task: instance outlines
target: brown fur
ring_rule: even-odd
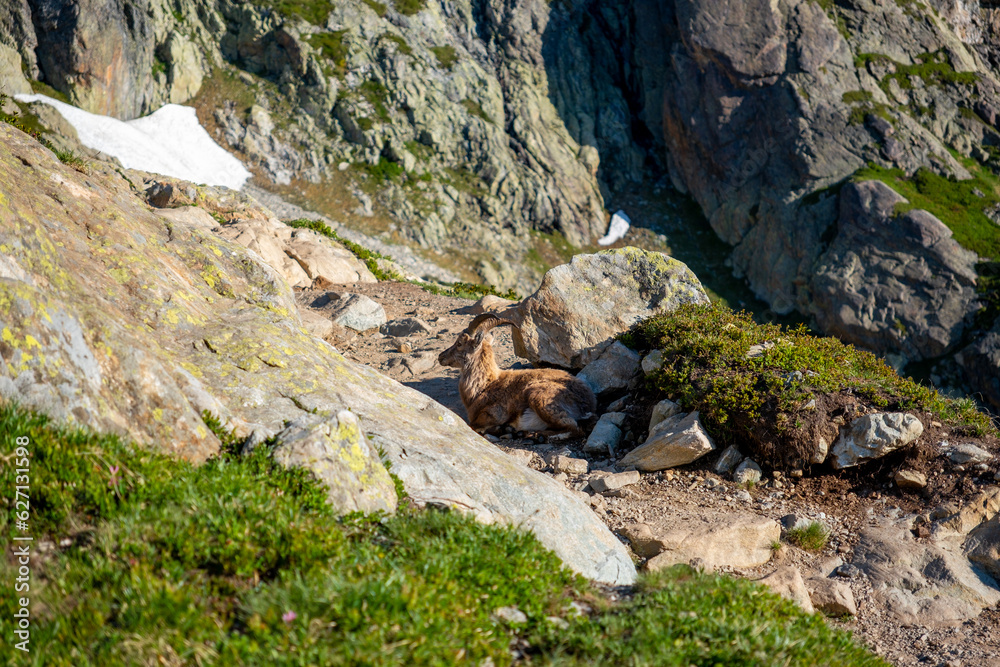
[[[567,431],[576,436],[583,434],[579,422],[591,418],[596,409],[596,398],[588,385],[564,370],[549,369],[501,370],[497,365],[492,346],[492,337],[487,330],[476,332],[478,317],[466,332],[461,333],[453,345],[439,355],[439,364],[461,369],[459,384],[460,397],[467,411],[469,424],[476,430],[482,432],[518,422],[527,410],[532,410],[551,431]],[[490,322],[493,326],[514,324],[497,319]]]

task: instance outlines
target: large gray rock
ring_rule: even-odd
[[[515,336],[515,350],[534,363],[542,362],[569,368],[581,368],[597,359],[612,342],[614,337],[642,319],[658,313],[669,312],[684,303],[708,303],[708,298],[696,276],[682,263],[663,254],[628,247],[573,257],[571,263],[554,268],[546,274],[538,290],[507,314],[520,322],[520,334]]]
[[[393,482],[376,452],[363,431],[356,416],[348,410],[342,410],[333,416],[307,415],[295,420],[275,436],[276,440],[272,453],[274,460],[286,467],[302,467],[308,469],[327,487],[329,500],[339,513],[384,511],[394,512],[398,503]]]
[[[690,463],[715,449],[715,444],[700,423],[698,411],[685,415],[677,415],[662,422],[653,429],[644,443],[624,456],[617,464],[622,467],[634,466],[637,470],[649,472],[666,469]]]
[[[981,391],[984,399],[996,409],[1000,409],[1000,317],[994,323],[991,329],[982,337],[964,349],[955,356],[957,360],[974,386]]]
[[[880,352],[894,351],[914,360],[939,357],[960,340],[968,316],[975,308],[977,255],[961,247],[952,237],[951,231],[938,219],[925,211],[913,210],[897,216],[894,208],[908,202],[881,181],[867,181],[845,185],[840,194],[840,215],[837,225],[838,233],[818,265],[814,279],[814,311],[821,329],[847,342]]]
[[[167,222],[133,194],[132,185],[109,165],[96,162],[87,176],[65,166],[38,143],[6,124],[0,124],[0,175],[6,204],[0,208],[0,243],[8,276],[0,279],[0,327],[5,339],[0,348],[0,396],[51,415],[55,420],[127,436],[141,445],[199,462],[219,452],[219,443],[202,421],[201,410],[210,409],[243,436],[281,431],[287,423],[315,414],[317,425],[301,424],[305,440],[348,410],[357,418],[368,445],[383,454],[415,503],[451,506],[485,521],[515,525],[531,531],[571,569],[593,579],[622,585],[634,582],[635,570],[626,549],[584,503],[562,485],[502,454],[436,401],[346,358],[302,329],[291,287],[256,255],[199,227]],[[49,206],[44,220],[29,214],[40,201],[52,201],[55,192],[63,204]],[[323,435],[322,459],[344,438]],[[114,247],[114,262],[109,264],[107,249]]]
[[[923,426],[919,419],[907,413],[875,413],[858,418],[843,429],[831,452],[831,463],[836,470],[854,466],[886,455],[915,441],[923,432]]]

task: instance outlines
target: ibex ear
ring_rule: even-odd
[[[478,346],[482,344],[488,340],[492,342],[492,333],[488,330],[482,330],[477,332],[475,338],[476,345]]]

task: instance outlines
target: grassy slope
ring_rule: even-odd
[[[843,634],[748,582],[677,569],[643,580],[631,601],[609,606],[585,581],[567,571],[531,535],[512,528],[483,526],[450,512],[404,510],[394,517],[335,517],[325,504],[322,488],[305,472],[274,467],[262,452],[243,459],[228,453],[198,467],[139,449],[116,438],[57,428],[40,416],[6,405],[0,407],[0,450],[12,453],[17,435],[30,438],[31,535],[36,538],[31,580],[32,652],[27,656],[7,651],[3,663],[24,665],[211,664],[475,664],[490,656],[496,665],[510,664],[513,639],[536,664],[776,665],[882,665]],[[528,623],[513,628],[490,618],[494,609],[513,604],[527,614]],[[14,595],[0,597],[0,634],[11,638]],[[7,537],[21,534],[11,522],[12,497],[6,491],[0,528]],[[36,546],[45,537],[71,543],[41,556]],[[582,616],[569,612],[572,600],[588,602],[594,613]],[[3,489],[14,488],[14,467],[3,466]],[[4,580],[13,580],[14,568],[7,559],[0,566]],[[566,619],[565,629],[546,619],[552,615]]]

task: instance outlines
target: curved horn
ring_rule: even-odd
[[[475,317],[468,326],[465,332],[471,334],[478,333],[481,329],[484,333],[496,327],[509,325],[517,329],[517,323],[504,319],[493,313],[484,313]]]

